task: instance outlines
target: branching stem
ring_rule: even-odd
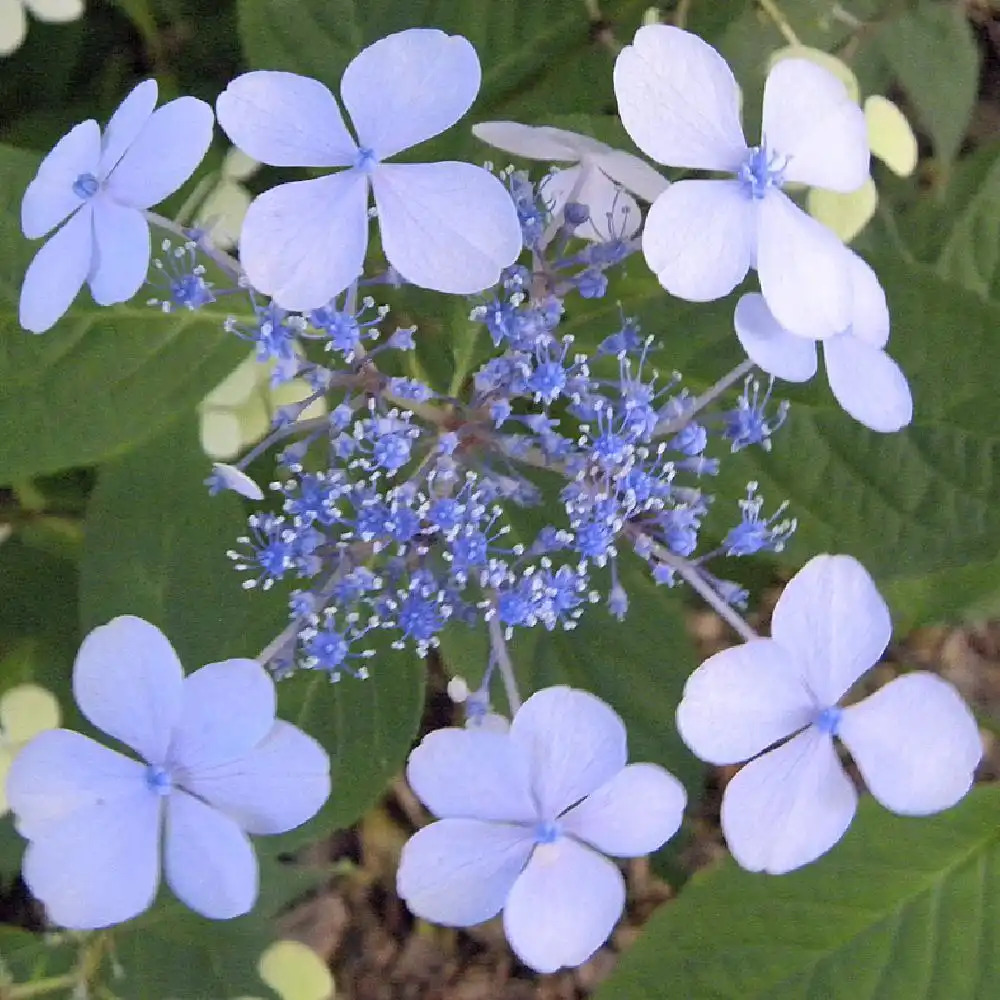
[[[708,604],[744,641],[751,641],[759,637],[753,628],[728,604],[722,598],[705,578],[698,566],[688,560],[674,554],[670,550],[649,538],[636,528],[630,528],[629,532],[637,541],[642,538],[642,547],[654,555],[657,560],[673,569]]]
[[[489,631],[491,647],[502,678],[507,699],[512,716],[520,709],[521,702],[513,666],[498,613],[495,608],[489,619]]]

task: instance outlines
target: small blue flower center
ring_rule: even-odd
[[[211,293],[205,281],[199,275],[190,274],[181,276],[170,283],[170,294],[172,300],[176,305],[194,310],[200,308],[213,300],[214,296]]]
[[[823,732],[832,735],[836,736],[843,713],[843,710],[836,706],[823,709],[814,720],[814,725]]]
[[[557,822],[551,821],[542,821],[535,826],[534,835],[536,844],[552,844],[563,834],[560,826]]]
[[[371,174],[379,162],[378,158],[372,149],[365,147],[361,147],[358,151],[355,160],[355,167],[366,174]]]
[[[169,795],[172,790],[172,780],[170,774],[165,768],[155,765],[148,765],[146,772],[146,782],[149,789],[159,795],[164,796]]]
[[[755,200],[763,199],[770,188],[780,188],[784,181],[783,173],[788,160],[769,150],[764,142],[761,146],[752,148],[737,172],[738,179],[742,184],[746,193]]]
[[[77,177],[72,187],[74,193],[83,200],[89,200],[98,192],[100,185],[96,177],[90,173],[83,173]]]

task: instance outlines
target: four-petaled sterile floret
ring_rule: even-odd
[[[848,748],[873,796],[890,810],[906,815],[927,815],[953,806],[968,792],[983,750],[975,720],[953,686],[923,670],[902,675],[865,699],[843,708],[840,703],[849,690],[882,656],[892,635],[889,610],[865,569],[850,556],[814,556],[787,585],[774,610],[770,639],[757,639],[710,656],[688,679],[677,715],[678,728],[687,745],[702,759],[717,765],[749,762],[727,785],[722,802],[722,828],[735,859],[747,869],[782,874],[817,859],[841,838],[853,818],[858,798],[855,787],[839,761],[834,736]]]
[[[33,738],[15,758],[7,778],[7,797],[19,832],[29,841],[23,864],[23,878],[55,924],[74,929],[94,929],[131,919],[151,905],[157,892],[162,861],[166,881],[183,903],[209,918],[228,919],[250,911],[259,892],[257,862],[249,836],[279,834],[301,825],[319,810],[330,793],[329,759],[319,743],[296,727],[275,718],[276,696],[272,677],[253,659],[233,659],[210,664],[186,677],[172,646],[157,628],[137,617],[120,617],[92,631],[82,644],[73,669],[73,692],[82,714],[97,728],[130,749],[137,757],[126,756],[70,729],[51,729]]]
[[[792,333],[816,339],[835,335],[848,327],[852,300],[846,250],[837,236],[795,205],[782,188],[792,182],[848,193],[859,188],[869,176],[869,151],[864,114],[834,74],[806,60],[786,59],[772,67],[765,85],[761,145],[748,147],[739,121],[740,91],[729,67],[716,50],[691,33],[666,25],[643,26],[619,55],[614,69],[614,85],[623,125],[640,148],[658,162],[671,166],[725,172],[730,179],[685,179],[672,184],[653,202],[642,233],[643,253],[665,289],[682,298],[707,302],[727,294],[755,267],[763,295],[773,315]]]
[[[592,694],[567,687],[551,687],[533,694],[516,713],[507,733],[481,728],[444,729],[431,733],[411,754],[407,769],[408,783],[438,820],[420,831],[405,845],[397,878],[398,892],[418,917],[460,928],[481,923],[503,912],[504,931],[521,961],[542,973],[583,963],[607,940],[625,905],[625,883],[617,866],[605,856],[630,858],[654,852],[679,829],[686,798],[683,787],[671,774],[655,764],[627,764],[626,729],[615,711]]]
[[[192,97],[181,97],[156,110],[157,84],[152,79],[139,84],[118,107],[103,132],[95,121],[88,120],[74,127],[45,157],[21,204],[21,224],[24,235],[35,240],[59,227],[33,258],[22,285],[19,316],[22,327],[38,334],[51,328],[68,309],[86,281],[97,304],[108,305],[129,300],[145,282],[151,255],[150,232],[144,210],[164,200],[186,181],[204,157],[212,138],[213,115],[209,105]]]

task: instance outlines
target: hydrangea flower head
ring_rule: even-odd
[[[318,81],[287,72],[255,71],[237,77],[217,99],[218,120],[236,146],[255,159],[268,165],[347,168],[320,178],[280,185],[257,197],[248,210],[240,237],[240,259],[252,284],[288,310],[305,310],[323,307],[360,275],[367,247],[369,187],[374,194],[383,249],[390,264],[409,282],[432,290],[469,295],[492,285],[520,253],[522,242],[515,208],[502,183],[485,169],[460,162],[421,164],[387,162],[393,156],[448,129],[469,109],[478,91],[482,74],[475,50],[465,38],[430,29],[410,29],[386,37],[365,48],[345,69],[339,92],[358,139],[348,131],[332,93]]]
[[[749,870],[781,874],[811,862],[831,848],[846,832],[858,804],[855,788],[840,762],[834,738],[838,737],[851,753],[871,793],[885,807],[901,815],[926,815],[952,807],[968,792],[983,749],[974,717],[953,687],[936,675],[922,671],[902,675],[861,701],[843,708],[838,704],[854,683],[879,660],[891,637],[890,613],[867,572],[853,557],[821,555],[810,560],[789,583],[774,608],[771,639],[757,639],[711,656],[689,678],[676,716],[681,736],[697,756],[713,764],[734,764],[753,758],[727,785],[721,813],[723,831],[735,860]]]
[[[10,55],[20,47],[26,37],[28,26],[27,15],[29,11],[38,21],[50,23],[64,23],[73,21],[82,16],[84,9],[84,0],[0,0],[0,58]]]
[[[516,955],[527,965],[542,973],[581,964],[608,938],[624,907],[625,887],[620,870],[604,856],[635,857],[655,851],[678,830],[686,797],[680,782],[655,764],[626,764],[626,732],[620,717],[606,704],[588,692],[554,686],[535,693],[518,710],[507,733],[483,729],[442,729],[429,734],[410,756],[406,777],[416,794],[439,820],[420,830],[404,847],[397,880],[397,891],[416,915],[436,923],[464,928],[490,919],[503,910],[504,931]]]
[[[193,97],[181,97],[156,110],[157,83],[149,79],[132,90],[113,115],[103,133],[93,119],[76,125],[44,158],[22,201],[21,222],[24,235],[34,240],[61,226],[34,257],[25,276],[20,299],[21,326],[37,334],[50,328],[67,311],[85,281],[100,306],[126,301],[138,291],[146,277],[151,254],[149,226],[143,212],[172,194],[193,173],[211,143],[213,123],[211,107]]]
[[[330,794],[329,759],[320,745],[296,727],[275,719],[275,684],[255,660],[235,659],[209,664],[185,678],[177,656],[159,629],[136,617],[120,617],[88,634],[74,664],[73,687],[78,706],[92,724],[134,751],[141,760],[125,756],[73,731],[55,728],[36,737],[17,756],[8,776],[7,793],[18,831],[29,841],[23,864],[23,878],[55,923],[73,929],[96,929],[132,918],[152,904],[159,883],[161,838],[166,881],[185,904],[208,918],[227,919],[247,912],[256,900],[258,881],[256,858],[248,834],[277,834],[299,826],[316,813]]]
[[[834,396],[847,413],[870,429],[884,433],[897,432],[911,422],[913,413],[912,395],[905,375],[884,349],[889,337],[889,314],[884,294],[872,269],[858,255],[848,251],[852,293],[851,322],[843,331],[821,342],[828,381]],[[738,337],[751,360],[768,374],[793,382],[807,381],[815,374],[817,367],[817,344],[788,331],[776,320],[763,297],[757,294],[741,296],[735,312],[734,323]]]
[[[652,203],[667,186],[667,180],[641,159],[590,137],[555,127],[532,126],[506,121],[477,123],[472,130],[477,138],[497,148],[524,158],[552,163],[567,163],[572,165],[555,171],[545,178],[541,191],[553,216],[559,217],[567,203],[583,204],[589,211],[589,221],[577,229],[577,234],[592,240],[629,239],[638,232],[642,221],[641,213],[632,195]]]
[[[850,284],[843,246],[834,234],[797,207],[781,189],[789,181],[848,193],[860,187],[868,177],[869,156],[864,115],[835,76],[808,60],[784,59],[771,69],[765,86],[761,145],[748,147],[739,120],[739,88],[727,64],[713,48],[693,34],[668,25],[640,27],[633,41],[617,57],[613,81],[623,124],[640,149],[664,165],[726,172],[734,177],[715,180],[686,179],[672,184],[652,205],[643,232],[643,250],[648,263],[668,292],[693,301],[711,301],[727,294],[755,267],[770,310],[789,331],[818,339],[841,331],[848,325],[851,302]]]

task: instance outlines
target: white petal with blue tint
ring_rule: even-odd
[[[533,823],[538,815],[531,794],[529,760],[523,748],[512,741],[507,734],[477,729],[444,728],[430,733],[410,755],[406,773],[408,783],[427,808],[436,816],[442,818],[469,818],[513,822]]]
[[[666,178],[644,161],[628,152],[610,149],[593,155],[592,159],[606,175],[630,192],[648,202],[653,202],[670,185]]]
[[[974,717],[954,687],[932,673],[916,672],[895,679],[862,701],[844,710],[837,733],[851,752],[871,793],[887,808],[903,815],[927,815],[954,806],[971,788],[975,769],[982,757],[983,745]]]
[[[185,905],[211,919],[230,919],[248,912],[253,907],[258,891],[258,866],[250,840],[236,822],[190,795],[175,789],[169,797],[166,818],[164,861],[165,877],[172,890]]]
[[[738,337],[749,358],[766,373],[790,382],[803,382],[813,378],[817,369],[817,351],[815,343],[809,339],[793,334],[780,325],[768,308],[763,296],[755,293],[742,296],[739,300],[734,315],[734,326]]]
[[[357,146],[346,127],[333,94],[318,81],[297,74],[273,71],[254,71],[236,77],[217,99],[216,107],[219,123],[235,146],[254,159],[273,166],[329,167],[352,165],[357,153]]]
[[[16,756],[8,774],[7,787],[8,805],[15,815],[17,830],[26,838],[40,837],[75,813],[91,808],[101,803],[111,804],[129,800],[139,791],[145,791],[145,766],[105,747],[85,736],[65,729],[56,729],[41,734],[28,743]]]
[[[885,295],[876,275],[870,266],[852,251],[849,255],[849,274],[853,300],[852,304],[850,334],[877,348],[884,348],[889,339],[890,327],[890,317]]]
[[[159,878],[158,849],[162,798],[141,783],[133,795],[98,803],[75,812],[64,821],[47,828],[41,836],[28,844],[22,866],[22,875],[31,892],[44,904],[51,922],[72,929],[96,929],[129,920],[153,903]]]
[[[744,278],[753,261],[756,235],[755,204],[736,181],[702,180],[685,180],[673,184],[656,199],[648,214],[642,236],[642,246],[647,262],[663,286],[672,294],[691,301],[710,301],[725,296]]]
[[[516,714],[511,724],[510,737],[530,758],[534,793],[541,819],[552,819],[609,780],[625,766],[627,760],[626,731],[621,719],[608,705],[590,693],[563,686],[544,688],[527,699]]]
[[[879,660],[891,637],[891,620],[888,609],[869,574],[857,560],[847,555],[819,555],[814,557],[792,578],[779,598],[772,616],[771,636],[797,660],[811,690],[822,707],[834,706],[860,676]]]
[[[846,193],[861,187],[869,174],[869,151],[865,118],[858,104],[850,98],[843,83],[827,70],[810,61],[799,59],[786,59],[775,64],[768,76],[764,92],[762,136],[769,150],[788,160],[782,175],[786,180]]]
[[[246,659],[232,659],[206,665],[184,679],[182,694],[182,706],[169,750],[172,763],[193,771],[216,764],[227,763],[248,753],[270,733],[275,721],[276,699],[274,683],[267,671],[257,661]]]
[[[212,141],[214,118],[210,105],[191,97],[181,97],[165,105],[154,112],[107,179],[107,191],[118,202],[140,208],[148,208],[157,204],[178,189],[192,174],[201,162]]]
[[[233,491],[247,499],[258,501],[263,499],[264,494],[259,485],[244,472],[233,466],[217,462],[213,464],[212,480],[218,483],[221,488]],[[242,444],[242,430],[238,423],[237,418],[233,416],[233,420],[237,422],[237,434]]]
[[[231,817],[248,832],[254,834],[279,834],[301,825],[317,813],[329,797],[331,783],[329,758],[318,742],[295,726],[278,719],[264,739],[243,756],[213,764],[206,764],[194,770],[184,769],[180,780],[184,788]]]
[[[515,208],[503,184],[486,170],[469,164],[449,161],[429,164],[383,164],[374,171],[372,182],[384,252],[390,264],[409,282],[428,289],[457,294],[474,294],[498,282],[501,271],[517,259],[523,242]]]
[[[757,252],[756,262],[762,293],[772,313],[782,326],[794,333],[817,340],[846,330],[851,320],[852,297],[848,266],[849,252],[834,234],[801,210],[780,191],[771,190],[758,203]],[[672,185],[665,198],[680,185]]]
[[[562,816],[559,821],[564,832],[584,841],[604,853],[618,857],[637,857],[656,851],[677,832],[681,822],[687,794],[680,782],[660,766],[637,762],[626,767]]]
[[[568,200],[581,203],[578,197],[582,189],[586,171],[584,166],[577,164],[565,168],[555,169],[545,175],[538,183],[538,194],[544,204],[554,218],[552,224],[555,229],[562,221],[559,216]],[[611,184],[604,178],[605,182]]]
[[[503,914],[504,929],[510,945],[520,960],[538,972],[549,973],[564,967],[575,967],[586,961],[610,935],[623,910],[625,899],[624,881],[616,866],[601,855],[569,838],[563,837],[553,843],[539,845],[524,871],[511,890]]]
[[[107,176],[115,167],[146,125],[155,108],[158,94],[157,80],[150,79],[142,82],[132,89],[118,107],[107,124],[102,136],[99,174],[102,178]]]
[[[358,277],[362,270],[368,238],[368,180],[362,172],[349,170],[312,180],[282,184],[258,196],[251,205],[244,220],[240,241],[241,262],[253,286],[287,310],[307,310],[324,306]]]
[[[19,321],[22,327],[34,333],[42,333],[51,328],[67,311],[81,288],[90,270],[93,254],[92,209],[89,204],[79,210],[42,246],[29,265],[21,289],[19,304]]]
[[[100,129],[95,121],[89,120],[77,125],[61,139],[42,161],[36,175],[27,188],[21,206],[21,224],[24,235],[31,239],[43,236],[84,203],[83,198],[73,188],[80,175],[97,174],[100,151]]]
[[[831,848],[845,833],[856,811],[857,797],[854,787],[839,762],[831,735],[811,727],[781,746],[748,763],[729,783],[723,796],[721,822],[728,846],[736,861],[750,871],[784,874],[813,861]]]
[[[830,388],[840,404],[848,414],[870,429],[882,433],[892,433],[900,430],[911,422],[913,415],[912,395],[906,377],[895,361],[882,350],[867,343],[852,334],[843,334],[823,341],[823,352]]]
[[[362,50],[346,67],[341,83],[341,95],[362,148],[370,149],[378,159],[384,159],[435,136],[455,124],[470,108],[479,90],[481,71],[476,51],[466,38],[430,28],[412,28],[382,38]]]
[[[515,881],[522,872],[533,849],[534,838],[526,828],[467,819],[446,819],[431,824],[418,831],[404,846],[397,874],[397,892],[414,914],[426,920],[447,926],[463,927],[478,924],[495,916],[504,905]]]
[[[482,141],[497,148],[523,158],[553,163],[578,161],[582,156],[576,134],[561,129],[533,126],[507,121],[492,121],[475,124],[472,129],[473,134]]]
[[[739,117],[740,91],[727,62],[712,47],[693,34],[671,26],[655,25],[640,28],[631,44],[624,47],[616,59],[613,81],[623,126],[642,151],[663,165],[735,172],[747,151]]]
[[[795,657],[773,640],[757,639],[713,654],[686,681],[682,700],[677,710],[677,726],[682,739],[699,758],[714,764],[733,764],[746,760],[772,744],[809,724],[819,709],[803,680],[801,668]]]
[[[575,230],[575,235],[592,240],[629,239],[637,233],[642,223],[641,212],[635,200],[605,175],[595,162],[587,160],[579,166],[554,172],[544,177],[539,186],[539,192],[554,215],[561,213],[568,201],[587,206],[590,213],[589,219]]]
[[[175,652],[161,631],[146,621],[132,616],[122,616],[92,631],[83,641],[74,664],[73,683],[74,696],[80,709],[93,725],[136,750],[150,763],[163,764],[174,726],[180,714],[183,671]]]
[[[94,256],[91,271],[88,280],[92,296],[99,305],[109,305],[130,300],[145,282],[151,253],[149,226],[141,210],[120,205],[107,197],[99,197],[95,199],[93,212]]]

